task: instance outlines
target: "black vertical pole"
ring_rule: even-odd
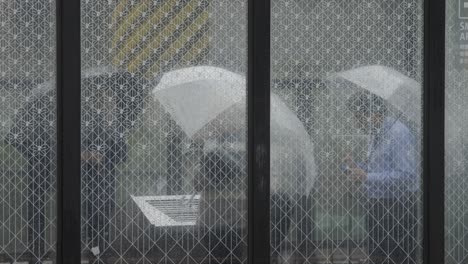
[[[248,21],[248,165],[248,214],[248,264],[270,264],[270,258],[270,0],[249,0]]]
[[[56,0],[57,8],[57,43],[57,143],[57,188],[58,192],[57,197],[57,263],[66,264],[77,264],[81,262],[80,250],[81,244],[80,227],[80,172],[80,84],[81,75],[80,64],[80,0]]]
[[[444,202],[445,198],[444,191],[444,172],[445,168],[444,161],[444,130],[445,126],[444,122],[445,112],[444,102],[445,96],[444,92],[445,88],[445,8],[446,0],[424,0],[424,6],[425,27],[424,46],[424,147],[423,153],[424,163],[424,176],[423,180],[424,202],[424,231],[423,246],[424,244],[423,256],[425,264],[443,264],[445,259],[444,226]]]

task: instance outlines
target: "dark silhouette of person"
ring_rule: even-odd
[[[56,172],[55,168],[56,164],[56,154],[55,149],[56,145],[55,132],[56,115],[55,111],[55,91],[52,89],[53,83],[45,83],[35,88],[28,96],[29,99],[12,120],[12,125],[8,133],[5,138],[5,143],[13,146],[16,150],[22,154],[26,163],[24,167],[25,169],[19,177],[24,177],[27,187],[25,195],[26,199],[27,243],[28,251],[32,254],[31,259],[38,261],[43,260],[50,251],[53,251],[53,244],[47,241],[46,236],[46,230],[53,220],[48,216],[47,211],[52,205],[55,187],[54,185]]]
[[[116,208],[116,188],[117,166],[125,162],[128,155],[128,146],[126,142],[126,137],[129,131],[135,124],[143,106],[144,90],[144,80],[127,72],[114,72],[83,79],[82,118],[82,124],[81,128],[82,134],[81,156],[82,160],[82,215],[84,215],[85,221],[83,234],[86,238],[87,245],[94,255],[106,255],[106,251],[110,248],[112,227]]]
[[[205,150],[200,160],[200,170],[198,174],[195,178],[195,190],[200,193],[200,199],[199,214],[197,224],[202,230],[204,246],[211,252],[211,256],[215,258],[217,263],[240,263],[246,250],[247,213],[246,180],[246,160],[245,151],[241,151],[232,147],[232,144],[244,147],[243,143],[225,142],[218,142],[214,143],[214,147],[205,147]]]

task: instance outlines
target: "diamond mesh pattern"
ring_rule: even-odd
[[[239,73],[246,73],[246,1],[175,0],[161,1],[92,1],[82,0],[83,68],[89,70],[83,74],[82,144],[83,258],[95,263],[196,263],[245,262],[246,232],[245,203],[245,152],[225,152],[246,137],[244,130],[239,137],[234,130],[222,133],[215,152],[205,153],[199,142],[189,139],[171,115],[150,92],[155,87],[151,81],[166,72],[187,66],[200,65],[220,66]],[[370,139],[368,133],[356,128],[351,113],[344,104],[356,90],[340,85],[334,90],[320,81],[329,73],[371,64],[389,66],[418,81],[422,80],[422,1],[410,0],[384,1],[288,1],[272,1],[272,88],[295,112],[312,138],[314,155],[305,157],[303,153],[275,152],[272,156],[282,170],[272,169],[273,184],[285,174],[303,176],[291,179],[283,188],[272,187],[272,254],[283,262],[294,258],[332,262],[341,258],[345,261],[367,260],[374,251],[392,251],[388,247],[401,246],[406,263],[415,263],[409,256],[421,248],[419,235],[411,230],[421,227],[420,196],[404,197],[388,205],[383,201],[372,201],[360,185],[345,178],[340,168],[342,156],[351,151],[355,159],[365,159]],[[24,258],[41,260],[54,255],[55,204],[55,92],[53,83],[39,84],[54,78],[54,57],[55,5],[53,1],[37,0],[33,1],[0,1],[0,92],[2,145],[0,261],[20,261]],[[466,154],[462,124],[465,74],[448,63],[447,116],[448,179],[447,186],[447,261],[461,264],[466,257],[464,204],[463,158]],[[191,194],[197,192],[202,193],[200,220],[196,227],[189,226],[156,228],[150,224],[130,196]],[[208,125],[205,129],[215,134],[221,134],[220,123],[232,128],[240,124],[232,117],[240,114],[245,122],[245,113],[234,107],[217,123]],[[309,169],[303,160],[312,160],[317,165],[314,186],[310,193],[303,178]],[[366,230],[366,222],[377,220],[382,226],[393,227],[390,233],[382,235],[379,230]],[[273,145],[284,142],[292,143],[290,148],[298,148],[303,142],[289,140],[272,130]],[[456,7],[448,5],[448,35],[452,34]],[[404,187],[387,185],[383,190],[395,194]],[[448,62],[452,61],[457,51],[448,46]],[[98,257],[89,253],[94,246],[99,248]],[[416,244],[405,245],[413,235]],[[382,241],[386,241],[386,248],[378,248]],[[398,116],[397,111],[390,108],[390,113]],[[306,191],[299,191],[298,185],[305,187]],[[420,129],[412,132],[419,137]],[[395,144],[406,144],[402,139]]]
[[[55,1],[39,0],[37,1],[0,1],[0,123],[0,235],[0,262],[19,262],[27,259],[31,263],[40,263],[47,259],[53,259],[55,254],[55,193],[56,158],[55,125],[56,120],[55,89],[54,82],[43,84],[45,80],[54,80],[55,74]]]
[[[214,66],[245,75],[247,58],[247,0],[197,0],[137,1],[131,0],[109,1],[88,1],[82,0],[82,66],[84,70],[82,90],[82,260],[91,263],[246,263],[246,189],[246,152],[245,103],[246,85],[241,83],[237,92],[245,99],[236,105],[229,105],[229,98],[219,98],[226,110],[212,122],[205,125],[196,136],[188,135],[174,111],[182,101],[200,108],[217,98],[202,98],[196,87],[181,95],[181,100],[160,101],[162,94],[170,94],[174,89],[168,88],[157,95],[153,90],[168,72],[192,66]],[[154,196],[158,200],[183,208],[198,202],[188,213],[198,208],[196,225],[174,225],[175,217],[170,225],[163,222],[178,208],[157,208],[150,204],[144,205],[136,203]],[[228,73],[212,74],[211,68],[205,68],[197,75],[202,79],[227,78]],[[144,214],[171,212],[152,225]],[[182,82],[191,76],[181,73],[169,81]],[[184,114],[196,117],[195,110]]]
[[[374,137],[356,124],[353,112],[346,104],[360,90],[348,84],[329,83],[327,78],[333,73],[369,65],[380,65],[389,67],[417,81],[422,82],[423,14],[422,1],[412,0],[383,1],[375,0],[353,1],[329,1],[273,0],[271,13],[272,69],[272,91],[281,96],[295,112],[306,128],[314,145],[314,155],[304,159],[314,159],[317,169],[314,186],[309,193],[291,195],[287,192],[276,192],[272,186],[271,204],[272,218],[272,253],[273,261],[292,263],[305,260],[309,263],[421,263],[421,198],[418,191],[407,191],[408,186],[418,186],[421,158],[420,152],[421,128],[408,126],[399,111],[389,107],[388,116],[396,117],[405,134],[414,136],[411,142],[405,141],[404,137],[391,137],[395,129],[381,137],[381,141],[394,146],[395,152],[381,151],[386,165],[377,164],[359,165],[368,170],[390,171],[412,159],[413,181],[399,184],[382,184],[381,191],[394,199],[376,199],[366,190],[367,182],[353,181],[351,176],[345,176],[343,158],[351,155],[356,162],[363,162],[376,156],[371,154]],[[421,86],[417,85],[419,95],[413,103],[418,106],[409,114],[421,115]],[[303,175],[299,164],[290,168],[295,175]],[[363,124],[371,124],[371,113],[360,112],[365,116]],[[362,102],[361,109],[373,104],[372,96]],[[275,175],[272,168],[272,179],[285,176]],[[283,159],[292,158],[284,154]]]
[[[467,108],[465,107],[468,96],[468,91],[466,88],[466,82],[468,79],[468,71],[459,67],[460,51],[460,39],[459,23],[465,20],[458,20],[459,14],[459,1],[447,1],[446,14],[446,94],[445,100],[446,114],[445,143],[446,153],[445,160],[446,164],[445,173],[446,177],[445,194],[445,211],[446,263],[465,263],[468,257],[468,243],[466,235],[468,231],[467,212],[467,201],[468,199],[466,190],[468,186],[466,161],[468,153],[468,138],[466,132],[466,124]]]

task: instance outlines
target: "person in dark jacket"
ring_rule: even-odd
[[[216,263],[239,263],[246,250],[247,212],[247,200],[246,191],[247,187],[246,160],[246,154],[244,144],[240,142],[222,142],[218,141],[205,143],[204,152],[200,160],[200,170],[194,179],[195,190],[200,193],[200,198],[199,213],[197,225],[202,230],[204,246],[211,252],[211,256],[216,259]]]
[[[127,160],[128,150],[126,139],[129,132],[134,126],[143,107],[144,99],[147,94],[146,87],[146,81],[140,76],[126,72],[116,71],[110,68],[91,70],[82,80],[81,135],[81,141],[82,215],[84,219],[82,230],[83,241],[86,247],[91,250],[92,255],[106,255],[113,239],[111,236],[117,202],[116,195],[117,167]]]
[[[128,149],[126,138],[130,129],[134,126],[143,107],[144,99],[147,95],[147,81],[136,74],[116,71],[111,68],[106,67],[101,69],[93,69],[83,73],[82,86],[82,123],[81,127],[82,145],[81,157],[82,161],[82,214],[84,219],[83,232],[85,245],[100,251],[110,242],[109,236],[112,217],[115,211],[116,167],[126,160]],[[56,159],[56,94],[54,82],[46,82],[34,88],[28,96],[28,100],[15,114],[9,131],[5,138],[5,143],[15,148],[25,158],[24,175],[27,186],[26,196],[27,212],[27,246],[34,259],[43,260],[54,247],[53,243],[46,240],[46,230],[52,221],[45,212],[54,200],[55,192],[54,188],[56,173],[55,169]]]
[[[24,177],[27,188],[25,194],[27,233],[27,248],[31,255],[31,260],[40,261],[47,257],[47,253],[54,251],[54,245],[46,237],[47,228],[53,220],[46,212],[52,205],[55,195],[54,190],[56,170],[56,152],[55,125],[56,121],[55,106],[55,91],[51,88],[53,84],[45,83],[33,89],[33,92],[28,95],[29,101],[22,107],[19,110],[13,119],[12,124],[8,133],[5,138],[5,143],[15,148],[23,157],[25,161],[24,170],[21,171],[20,177]],[[37,92],[39,89],[41,93]]]
[[[118,105],[115,90],[108,88],[101,89],[93,88],[89,101],[84,104],[82,113],[82,150],[81,154],[82,162],[82,196],[84,200],[82,204],[83,208],[82,214],[85,218],[84,235],[86,235],[86,242],[94,254],[98,255],[106,249],[111,241],[110,235],[111,231],[112,219],[115,212],[116,196],[116,167],[124,162],[127,158],[128,147],[123,133],[119,133]]]

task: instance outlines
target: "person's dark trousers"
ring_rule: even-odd
[[[307,259],[313,257],[315,248],[312,243],[313,239],[313,226],[312,197],[305,195],[296,195],[292,196],[282,193],[275,193],[271,195],[271,242],[273,257],[278,257],[284,254],[293,256],[297,255]],[[290,235],[292,223],[298,226],[296,228],[290,239],[287,239]]]
[[[277,255],[284,251],[287,246],[285,243],[287,235],[288,235],[291,223],[292,207],[292,202],[288,194],[277,193],[273,193],[271,196],[271,210],[270,214],[271,218],[270,222],[271,226],[271,235],[270,237],[273,255]]]
[[[44,259],[49,250],[53,250],[53,247],[47,243],[46,228],[54,220],[47,217],[49,210],[53,210],[53,206],[50,202],[55,196],[53,189],[54,184],[52,181],[54,172],[51,168],[51,164],[54,160],[48,159],[47,153],[42,153],[37,155],[32,155],[28,160],[27,173],[27,183],[28,187],[27,194],[27,211],[28,233],[28,248],[32,255],[33,259],[38,260]]]
[[[297,202],[295,207],[293,207],[293,215],[297,224],[297,228],[296,232],[293,237],[293,239],[295,246],[295,250],[294,254],[298,259],[303,258],[307,261],[312,261],[311,258],[315,257],[316,249],[314,242],[314,219],[312,195],[300,195],[295,202]]]
[[[417,263],[418,242],[418,234],[417,230],[419,226],[417,222],[418,212],[415,194],[410,194],[396,198],[369,199],[367,219],[368,241],[368,251],[371,264],[410,264]]]
[[[102,138],[88,136],[82,143],[83,148],[88,151],[93,150],[93,146],[104,145],[108,147],[103,153],[103,160],[97,163],[91,162],[83,162],[81,167],[82,187],[82,215],[85,217],[84,222],[82,236],[86,236],[83,240],[88,248],[99,247],[100,256],[112,255],[112,249],[110,246],[112,239],[111,234],[116,204],[116,166],[124,162],[127,157],[127,146],[123,139],[117,139],[110,136],[111,133],[105,132],[98,127],[90,130],[96,131],[96,135],[102,135]],[[88,135],[93,135],[90,131]]]
[[[83,198],[85,199],[83,211],[86,217],[85,220],[85,231],[83,235],[87,236],[86,241],[89,248],[99,247],[101,254],[106,249],[111,241],[110,235],[112,220],[115,210],[115,198],[116,188],[115,169],[107,167],[103,165],[84,164],[82,171],[83,180],[82,181]]]
[[[236,228],[234,228],[227,226],[224,227],[220,226],[209,228],[201,229],[201,233],[203,236],[202,242],[206,248],[207,248],[212,259],[211,263],[234,264],[242,263],[245,259],[247,255],[247,247],[246,238],[243,234],[246,232]]]

